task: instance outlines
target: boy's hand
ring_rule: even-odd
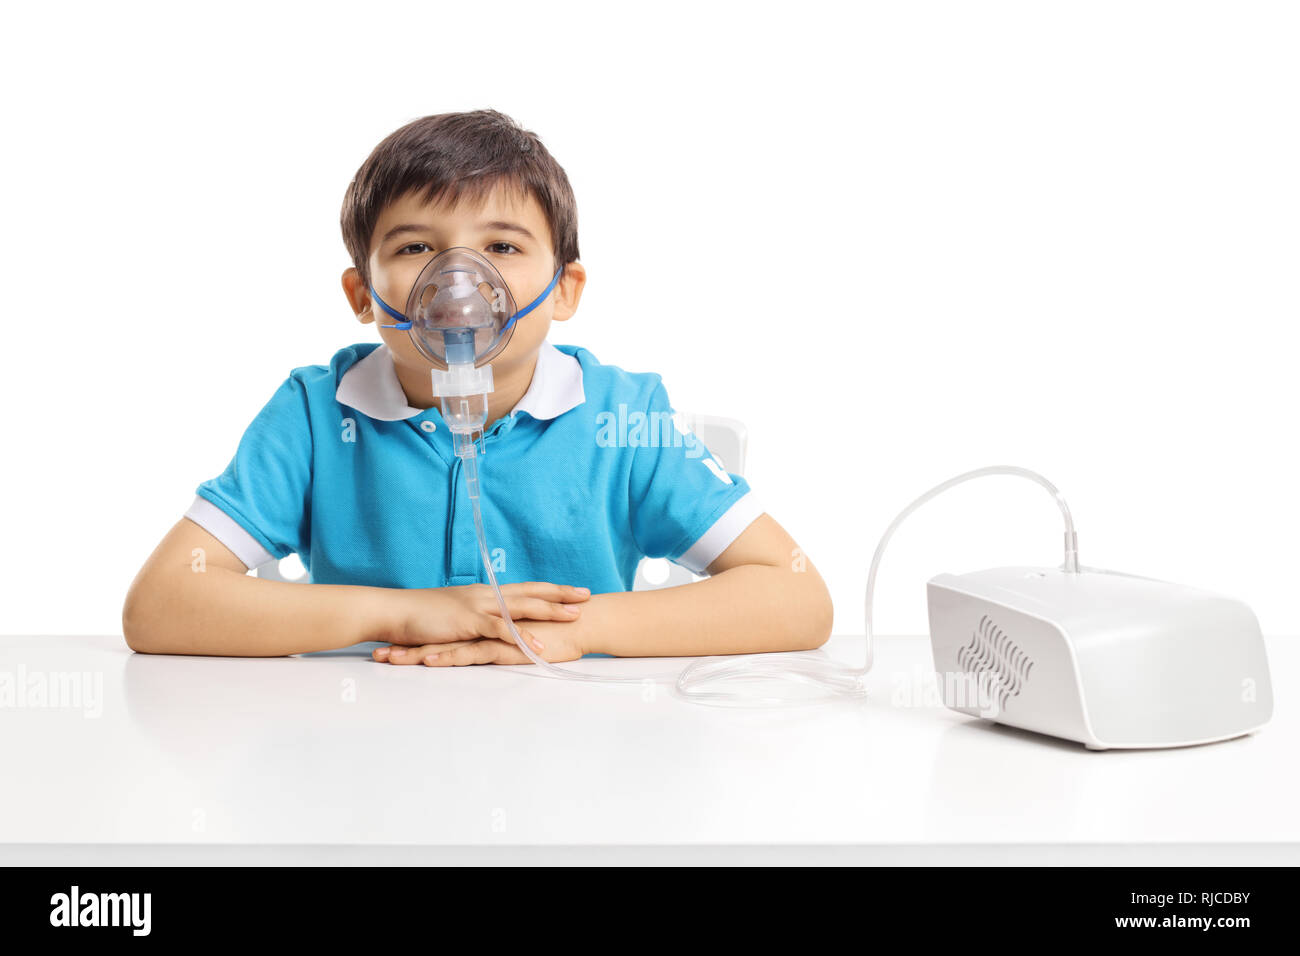
[[[395,644],[421,647],[459,642],[469,643],[482,638],[493,638],[514,647],[514,642],[490,586],[484,583],[441,588],[411,589],[399,592],[396,624],[384,638]],[[500,589],[512,619],[542,622],[554,621],[569,622],[579,618],[580,605],[590,597],[589,589],[541,582],[504,584]],[[515,653],[527,663],[527,657],[515,646]],[[533,649],[540,654],[543,650],[534,642]]]
[[[472,664],[529,664],[534,663],[517,645],[511,635],[503,639],[485,638],[409,647],[391,645],[374,649],[372,656],[375,661],[396,664],[425,664],[429,666],[452,666]],[[531,644],[538,655],[550,663],[580,659],[586,651],[581,639],[581,630],[575,622],[551,621],[530,621],[526,628],[515,622],[520,635]]]

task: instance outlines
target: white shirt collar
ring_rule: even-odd
[[[385,343],[380,345],[348,369],[341,378],[336,391],[336,400],[376,420],[397,421],[423,414],[424,410],[409,406],[394,367],[391,352]],[[561,351],[547,340],[542,343],[529,387],[510,413],[525,411],[538,420],[553,419],[585,401],[581,366],[576,357]]]

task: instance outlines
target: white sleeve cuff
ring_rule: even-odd
[[[252,535],[217,506],[201,496],[197,496],[184,515],[209,532],[231,551],[249,569],[254,569],[275,559]]]
[[[752,491],[747,491],[684,553],[673,562],[697,574],[707,574],[706,568],[764,511]]]

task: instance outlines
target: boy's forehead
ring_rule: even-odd
[[[496,184],[482,198],[464,194],[454,204],[441,197],[432,202],[425,202],[422,191],[414,190],[396,198],[385,207],[378,219],[372,239],[376,240],[396,225],[410,223],[434,226],[472,225],[496,221],[514,222],[524,226],[542,241],[549,237],[549,228],[540,205],[534,196],[502,184]]]

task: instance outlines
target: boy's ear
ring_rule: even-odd
[[[575,260],[567,265],[555,289],[555,305],[552,316],[552,321],[563,321],[569,319],[576,312],[586,280],[586,272],[582,264]]]
[[[361,323],[366,324],[374,322],[375,318],[371,305],[368,289],[359,272],[355,267],[350,267],[342,274],[342,284],[351,309]]]

